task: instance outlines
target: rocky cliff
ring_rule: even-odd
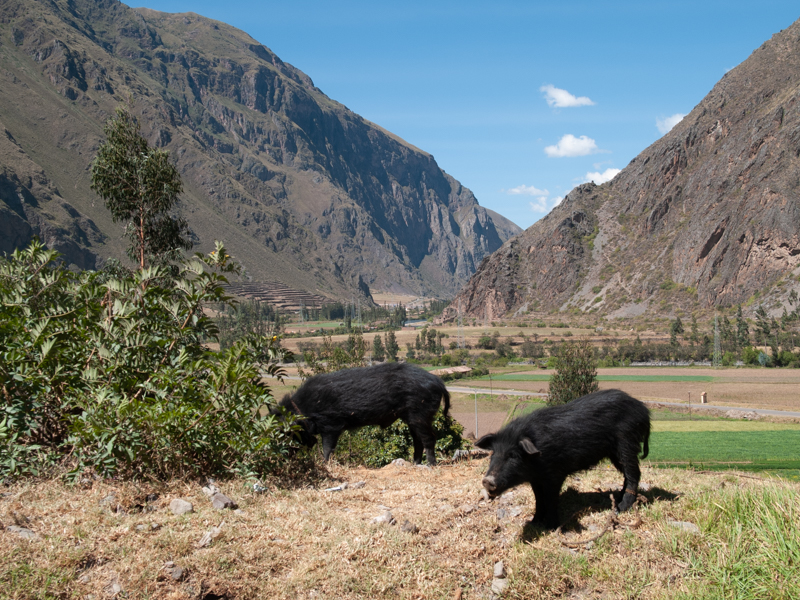
[[[679,310],[693,311],[744,304],[752,310],[761,303],[774,314],[781,313],[790,291],[799,288],[800,264],[800,21],[772,37],[739,66],[728,72],[696,108],[667,134],[636,157],[615,179],[602,185],[584,184],[573,190],[552,212],[485,260],[457,298],[466,314],[482,318],[488,310],[494,317],[533,310],[595,312],[613,317],[643,314],[670,315]]]
[[[222,239],[255,281],[274,281],[329,297],[369,296],[369,290],[451,295],[468,280],[480,261],[521,229],[481,207],[471,192],[439,168],[433,157],[369,122],[324,95],[305,74],[282,61],[267,48],[232,27],[192,14],[167,14],[145,9],[132,9],[114,0],[9,0],[0,5],[0,101],[2,169],[0,175],[0,250],[7,251],[38,235],[80,267],[90,267],[111,256],[124,257],[124,241],[99,198],[89,189],[89,167],[102,138],[102,124],[119,103],[129,102],[151,144],[169,148],[184,181],[183,209],[201,250],[212,248],[214,239]]]

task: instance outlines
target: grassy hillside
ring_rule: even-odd
[[[800,493],[799,484],[728,474],[698,474],[681,470],[644,468],[643,504],[611,524],[609,491],[620,485],[621,476],[605,466],[569,479],[562,495],[562,519],[568,520],[562,535],[526,526],[535,506],[530,489],[518,488],[491,503],[480,498],[480,482],[487,459],[429,469],[391,465],[381,470],[345,469],[333,463],[328,471],[281,489],[266,481],[268,492],[254,493],[251,482],[237,480],[219,483],[223,492],[239,503],[240,511],[214,510],[196,482],[158,484],[86,480],[75,489],[53,481],[21,484],[2,489],[0,508],[0,578],[5,598],[83,598],[88,597],[241,599],[246,598],[489,598],[495,564],[503,561],[508,586],[504,598],[794,598],[800,594]],[[176,517],[168,507],[175,497],[192,501],[195,512]],[[203,548],[197,542],[214,526],[222,532]],[[15,523],[33,531],[36,538],[27,541],[12,530]],[[326,491],[345,482],[364,482],[363,487]],[[396,523],[373,523],[389,509]],[[602,533],[608,524],[614,526],[593,542],[581,543]]]

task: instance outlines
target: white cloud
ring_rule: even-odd
[[[506,192],[507,194],[516,195],[545,196],[546,196],[550,193],[546,190],[541,190],[533,186],[520,185],[514,188],[508,189]]]
[[[686,116],[685,114],[677,113],[673,115],[665,118],[656,118],[656,126],[659,131],[662,135],[666,134]]]
[[[548,200],[546,196],[540,196],[536,200],[529,203],[532,211],[540,213],[545,213],[549,211]]]
[[[603,183],[607,182],[614,178],[622,170],[615,168],[608,168],[602,172],[587,172],[585,176],[585,182],[592,181],[599,185]]]
[[[567,134],[562,137],[556,145],[545,147],[545,153],[551,157],[572,157],[589,155],[600,151],[594,140],[584,135],[577,138],[571,134]]]
[[[536,200],[529,203],[532,211],[539,213],[547,213],[560,203],[563,199],[563,196],[558,196],[553,198],[549,198],[546,196],[541,196],[536,198]]]
[[[540,89],[544,94],[546,100],[549,106],[558,108],[569,107],[590,106],[595,104],[589,97],[577,97],[565,90],[557,88],[552,85],[543,85]]]

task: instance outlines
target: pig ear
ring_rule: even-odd
[[[478,440],[474,445],[479,448],[487,450],[491,450],[494,442],[495,436],[494,434],[487,434]]]
[[[540,452],[529,438],[523,436],[520,440],[519,444],[527,454],[535,456],[540,454]]]

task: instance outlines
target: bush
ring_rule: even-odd
[[[599,389],[597,381],[597,363],[592,346],[586,340],[578,342],[567,342],[561,345],[554,361],[556,371],[550,379],[548,399],[548,405],[564,404]]]
[[[742,359],[745,364],[750,365],[758,365],[759,351],[752,346],[748,346],[743,349],[742,354]]]
[[[337,459],[341,462],[353,465],[364,465],[368,467],[379,468],[398,458],[411,460],[413,453],[413,440],[408,426],[402,421],[397,421],[385,429],[375,426],[368,426],[355,431],[347,431],[341,437],[337,447]],[[436,452],[438,456],[450,457],[456,450],[463,449],[471,444],[462,438],[463,426],[454,419],[443,417],[441,409],[435,416],[433,424],[436,435]]]
[[[265,416],[262,408],[273,403],[270,389],[260,381],[263,374],[279,378],[284,374],[276,363],[287,354],[276,339],[251,335],[222,352],[210,352],[203,343],[216,337],[217,328],[202,308],[227,301],[222,285],[227,282],[223,274],[238,271],[221,244],[207,256],[198,255],[175,270],[155,267],[131,271],[70,273],[54,253],[35,242],[28,248],[0,261],[0,381],[4,382],[0,402],[0,477],[12,478],[24,475],[41,475],[58,463],[66,463],[74,476],[89,468],[102,475],[157,477],[259,474],[274,469],[293,448],[294,419]]]

